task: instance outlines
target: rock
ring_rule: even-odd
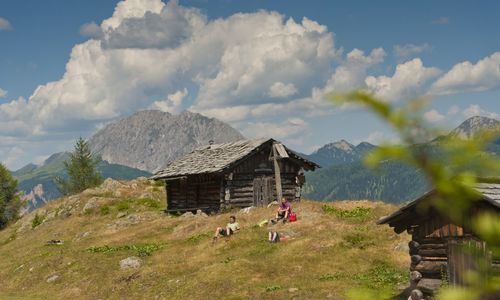
[[[46,222],[47,221],[54,219],[56,216],[56,211],[51,211],[53,212],[48,213],[45,218]]]
[[[423,295],[422,291],[418,290],[419,289],[415,289],[411,291],[411,294],[409,298],[411,300],[420,300],[424,299],[424,295]]]
[[[123,184],[118,181],[111,178],[108,178],[101,184],[100,189],[101,189],[105,191],[113,191],[124,186]]]
[[[98,198],[94,197],[90,199],[89,199],[85,205],[82,211],[84,213],[88,211],[94,210],[94,209],[98,207],[98,201],[97,203]],[[68,207],[70,211],[71,211],[71,207]]]
[[[54,275],[50,277],[45,281],[48,283],[50,283],[56,281],[59,277],[58,275]]]
[[[122,218],[126,216],[127,216],[127,212],[119,212],[116,216],[116,218]]]
[[[201,210],[197,210],[196,213],[196,217],[208,217],[208,215]]]
[[[407,252],[409,252],[409,248],[410,249],[407,243],[406,242],[402,242],[398,244],[394,247],[394,251]]]
[[[247,207],[240,210],[239,213],[242,214],[248,214],[252,212],[252,211],[256,209],[256,207],[252,206],[251,207]]]
[[[187,218],[192,218],[196,216],[191,212],[187,212],[183,214],[179,217],[184,219]]]
[[[129,257],[120,261],[120,268],[122,269],[133,268],[137,268],[141,266],[142,262],[138,257],[132,256],[133,257]]]
[[[29,270],[29,272],[33,272],[34,268],[35,267],[31,267]]]
[[[293,293],[298,291],[300,289],[296,288],[290,288],[289,287],[288,292]]]

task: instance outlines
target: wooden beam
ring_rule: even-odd
[[[282,197],[281,175],[280,169],[278,161],[278,155],[275,144],[273,144],[272,149],[272,153],[274,166],[275,176],[275,183],[278,201],[280,201]]]

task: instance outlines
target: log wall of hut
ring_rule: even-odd
[[[412,235],[412,239],[409,244],[409,250],[411,258],[410,275],[410,281],[412,289],[417,289],[423,292],[424,295],[432,295],[445,282],[451,284],[463,284],[463,275],[467,270],[474,269],[475,261],[466,250],[463,250],[463,246],[473,247],[480,250],[483,257],[487,257],[486,252],[487,252],[485,243],[477,239],[470,231],[450,222],[449,220],[434,215],[417,225],[413,225],[409,230]]]
[[[238,207],[259,206],[266,205],[270,202],[276,200],[276,188],[275,184],[273,163],[269,160],[270,149],[264,149],[243,161],[226,174],[224,180],[224,207]],[[298,187],[296,181],[296,177],[300,168],[292,159],[280,159],[279,163],[280,167],[283,196],[287,197],[290,201],[296,201],[300,200],[300,194],[297,193]]]
[[[196,208],[201,208],[205,210],[218,210],[220,205],[221,187],[221,176],[210,174],[204,174],[200,175],[192,175],[173,180],[169,180],[166,185],[167,193],[167,208],[168,210]]]

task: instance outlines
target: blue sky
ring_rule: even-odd
[[[498,34],[500,5],[497,1],[343,1],[193,1],[128,0],[123,2],[99,0],[75,1],[35,1],[5,0],[0,3],[0,160],[14,170],[31,161],[39,162],[54,152],[70,149],[75,137],[87,137],[108,122],[142,109],[154,108],[176,113],[188,109],[225,120],[249,137],[274,136],[300,151],[309,152],[326,143],[341,139],[377,142],[394,139],[394,134],[374,117],[358,109],[337,109],[325,104],[323,95],[329,91],[344,91],[355,88],[368,89],[398,106],[417,94],[431,94],[434,100],[426,112],[425,118],[435,126],[451,128],[470,116],[478,114],[497,118],[500,111],[500,39]]]

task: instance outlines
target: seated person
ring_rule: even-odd
[[[281,202],[279,205],[276,216],[275,221],[274,219],[275,222],[281,220],[284,222],[287,220],[289,215],[291,211],[291,205],[289,201],[284,197],[282,197]]]
[[[215,234],[213,238],[214,242],[219,236],[229,236],[240,230],[240,226],[239,225],[236,221],[236,217],[234,216],[230,216],[229,222],[226,226],[225,228],[219,227],[216,229]]]

